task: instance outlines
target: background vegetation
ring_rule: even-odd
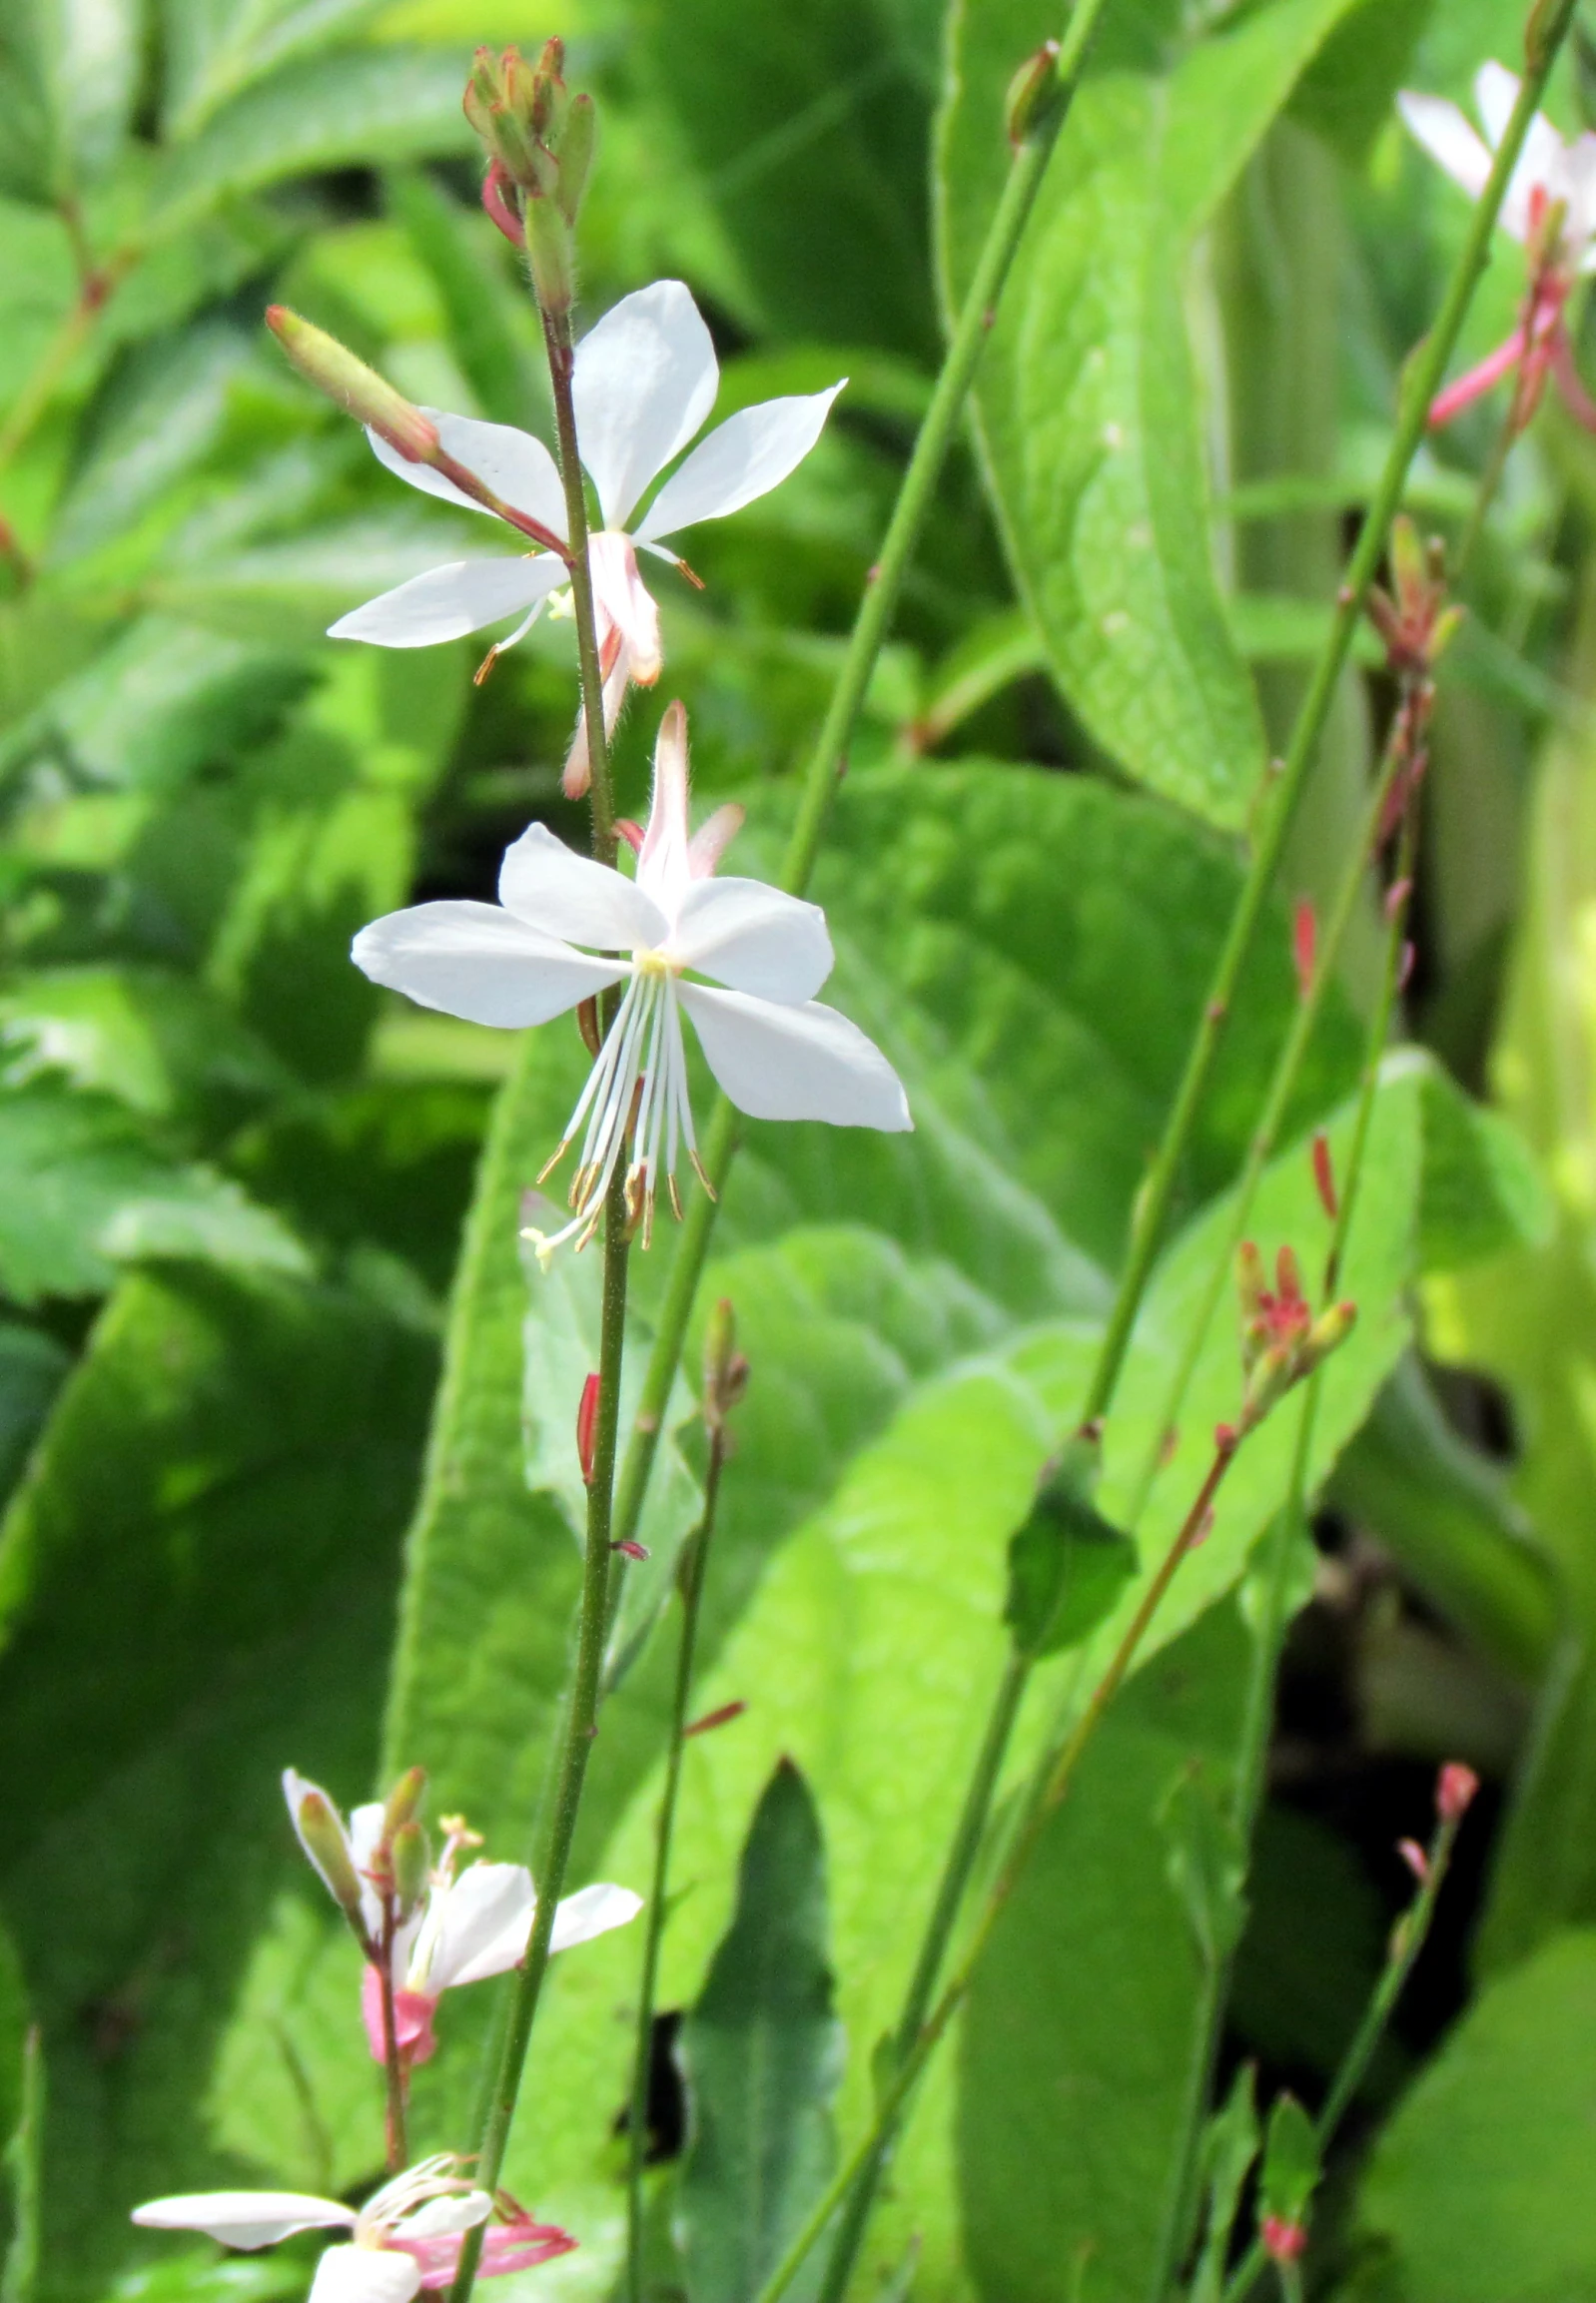
[[[584,315],[661,274],[685,278],[724,360],[720,407],[852,380],[816,455],[776,494],[690,540],[704,591],[663,578],[666,687],[687,699],[699,797],[749,801],[749,869],[769,864],[1002,165],[1000,95],[1017,60],[1058,27],[1039,0],[567,0],[555,21],[497,0],[9,0],[0,22],[0,2132],[15,2130],[5,2303],[294,2292],[294,2252],[222,2266],[128,2227],[139,2198],[213,2181],[359,2186],[382,2157],[379,2077],[355,2022],[356,1959],[295,1850],[277,1772],[290,1762],[349,1798],[418,1761],[434,1808],[522,1854],[563,1665],[578,1553],[571,1421],[596,1319],[586,1264],[533,1288],[515,1248],[520,1197],[556,1138],[585,1059],[559,1026],[522,1044],[382,997],[347,963],[350,935],[412,894],[487,894],[503,843],[535,814],[579,836],[556,779],[573,718],[569,626],[541,626],[474,688],[472,643],[413,656],[321,636],[353,604],[483,537],[392,485],[356,433],[288,372],[259,321],[282,300],[336,331],[417,400],[547,430],[536,326],[512,259],[477,207],[459,91],[476,40],[571,41],[571,79],[598,92],[601,158],[584,216]],[[755,1130],[717,1235],[705,1297],[734,1300],[752,1374],[706,1602],[702,1709],[747,1698],[747,1712],[690,1747],[661,2003],[692,2008],[725,1933],[760,1794],[787,1754],[813,1793],[809,1924],[793,1952],[837,1997],[802,2063],[820,2160],[870,2103],[871,2045],[891,2021],[1002,1652],[1003,1546],[1079,1397],[1128,1226],[1238,879],[1251,796],[1325,627],[1343,550],[1389,434],[1398,366],[1431,317],[1468,205],[1401,137],[1399,85],[1464,97],[1477,64],[1521,53],[1508,0],[1114,0],[871,696],[815,891],[835,929],[838,1001],[890,1050],[918,1132],[891,1142],[817,1129]],[[1389,1068],[1322,1418],[1270,1792],[1252,1862],[1220,2078],[1249,2059],[1311,2104],[1352,2034],[1410,1884],[1438,1759],[1487,1777],[1440,1920],[1331,2169],[1311,2283],[1403,2303],[1572,2303],[1596,2295],[1596,451],[1556,406],[1511,458],[1468,574],[1427,791],[1408,1055]],[[932,2076],[868,2247],[859,2289],[984,2303],[1115,2303],[1146,2295],[1208,1958],[1181,1859],[1180,1785],[1216,1797],[1233,1765],[1249,1634],[1248,1557],[1285,1493],[1289,1432],[1268,1427],[1015,1901],[952,2052]],[[1105,1508],[1129,1495],[1295,996],[1286,906],[1332,888],[1391,701],[1372,651],[1345,684],[1184,1178],[1180,1231],[1161,1262],[1109,1432]],[[634,1944],[625,1931],[558,1973],[508,2178],[580,2251],[534,2276],[582,2298],[614,2278]],[[643,1884],[671,1666],[649,1634],[702,1471],[684,1387],[645,1537],[576,1853],[579,1875]],[[722,2199],[683,2161],[683,2099],[664,2050],[658,2068],[656,2285],[746,2303]],[[1371,899],[1293,1113],[1340,1143],[1377,956]],[[1150,1560],[1177,1525],[1214,1417],[1234,1411],[1235,1337],[1227,1309],[1204,1344],[1173,1469],[1141,1526]],[[419,2081],[424,2140],[467,2131],[492,1989],[449,2004],[448,2049]],[[1412,507],[1455,536],[1500,408],[1426,448]],[[1254,1222],[1269,1245],[1322,1248],[1325,1221],[1298,1142],[1271,1166]],[[1522,272],[1506,242],[1470,317],[1477,358],[1509,331]],[[1047,1667],[1015,1755],[1087,1684],[1101,1644]],[[621,801],[640,813],[656,702],[633,710],[618,754]],[[1587,100],[1582,48],[1552,108],[1572,128]],[[640,1338],[669,1243],[638,1261]]]

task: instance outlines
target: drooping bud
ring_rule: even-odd
[[[1428,1856],[1420,1844],[1411,1838],[1402,1838],[1396,1844],[1396,1852],[1421,1888],[1428,1880],[1430,1869]]]
[[[409,1918],[426,1893],[430,1860],[426,1834],[417,1822],[410,1820],[400,1825],[394,1834],[392,1846],[392,1867],[395,1891],[400,1923]]]
[[[1439,1771],[1435,1791],[1435,1807],[1437,1818],[1444,1823],[1457,1823],[1468,1810],[1479,1790],[1479,1778],[1473,1770],[1463,1763],[1446,1763]]]
[[[385,1808],[383,1839],[389,1840],[415,1817],[426,1786],[426,1771],[419,1767],[412,1767],[402,1774],[390,1792]]]
[[[737,1351],[735,1314],[730,1299],[720,1298],[711,1313],[706,1332],[702,1413],[706,1427],[714,1434],[722,1431],[730,1411],[739,1403],[748,1388],[749,1368],[746,1358]]]
[[[1302,896],[1294,907],[1292,930],[1292,955],[1300,997],[1307,999],[1314,973],[1317,942],[1317,924],[1316,911],[1311,898]]]
[[[1005,123],[1011,147],[1017,150],[1037,128],[1044,124],[1059,95],[1057,64],[1060,52],[1060,40],[1051,37],[1022,64],[1011,79],[1005,98]]]
[[[1326,1214],[1333,1223],[1338,1214],[1339,1205],[1328,1139],[1322,1132],[1317,1132],[1312,1141],[1312,1166],[1316,1191]]]
[[[580,1470],[584,1485],[591,1487],[594,1474],[594,1449],[600,1394],[600,1376],[592,1371],[584,1380],[577,1411],[576,1434]]]
[[[745,1713],[748,1707],[746,1699],[737,1699],[723,1705],[685,1726],[682,1731],[684,1739],[706,1734],[730,1723]]]
[[[429,462],[439,447],[436,425],[339,341],[283,306],[271,306],[265,319],[293,365],[306,379],[412,462]]]

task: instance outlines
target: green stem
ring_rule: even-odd
[[[1078,1765],[1126,1676],[1181,1564],[1203,1532],[1215,1494],[1238,1450],[1234,1433],[1217,1435],[1213,1460],[1178,1533],[1155,1572],[1102,1677],[1062,1745],[1047,1756],[1022,1819],[965,1949],[936,2002],[880,2096],[874,2121],[832,2180],[752,2303],[779,2303],[839,2207],[890,2140],[909,2095],[964,2000],[996,1928],[1049,1820],[1067,1794]]]
[[[641,2303],[643,2269],[643,2188],[647,2141],[647,2109],[658,1965],[664,1927],[671,1845],[679,1790],[703,1588],[726,1452],[726,1436],[722,1424],[711,1429],[703,1515],[680,1566],[682,1615],[665,1779],[656,1825],[653,1873],[647,1909],[628,2125],[628,2232],[627,2291],[632,2303]]]
[[[1429,1932],[1462,1818],[1443,1819],[1428,1855],[1428,1867],[1417,1899],[1394,1929],[1386,1964],[1357,2030],[1344,2055],[1314,2126],[1314,2139],[1321,2162],[1356,2095]],[[1267,2256],[1261,2240],[1255,2239],[1223,2288],[1222,2303],[1242,2303],[1265,2267]]]
[[[985,1834],[1009,1739],[1030,1679],[1032,1663],[1016,1649],[1010,1650],[916,1962],[893,2037],[894,2059],[900,2063],[912,2053],[929,2011],[942,1963]],[[839,2303],[847,2288],[889,2154],[891,2135],[886,2133],[865,2160],[840,2222],[817,2303]]]
[[[1247,1156],[1235,1186],[1231,1217],[1222,1252],[1216,1257],[1196,1314],[1191,1323],[1155,1429],[1157,1435],[1138,1474],[1125,1510],[1126,1525],[1138,1526],[1160,1468],[1164,1435],[1177,1427],[1190,1381],[1219,1301],[1230,1282],[1236,1249],[1244,1235],[1258,1185],[1275,1146],[1348,929],[1356,911],[1380,824],[1400,762],[1398,723],[1368,798],[1356,842],[1319,942],[1310,978],[1277,1057],[1260,1118],[1248,1146]]]
[[[575,1657],[563,1712],[544,1831],[535,1858],[536,1903],[527,1947],[515,1984],[483,2123],[475,2171],[480,2186],[492,2192],[500,2174],[549,1956],[553,1924],[563,1889],[596,1725],[609,1614],[615,1478],[630,1229],[624,1163],[618,1160],[605,1199],[598,1399],[590,1474]],[[542,314],[554,406],[559,467],[565,501],[582,707],[586,722],[590,769],[591,851],[596,862],[615,864],[616,838],[588,551],[588,524],[577,445],[572,391],[573,352],[568,311]],[[467,2234],[450,2294],[450,2303],[469,2303],[485,2235],[480,2224]],[[606,1028],[613,1029],[617,998],[612,991],[602,1003]]]
[[[379,1975],[384,2045],[385,2083],[385,2134],[389,2174],[399,2174],[408,2165],[406,2121],[405,2080],[398,2040],[393,1971],[393,1954],[397,1916],[393,1896],[385,1896],[379,1947]]]
[[[1017,148],[895,502],[882,547],[859,608],[822,727],[807,765],[780,880],[783,890],[801,895],[808,886],[837,784],[846,768],[847,751],[910,559],[930,507],[1004,289],[1052,152],[1081,80],[1089,48],[1108,0],[1079,0],[1058,56],[1055,98]],[[662,1418],[678,1364],[715,1218],[715,1206],[698,1199],[690,1210],[678,1244],[622,1468],[616,1522],[620,1538],[635,1538]],[[737,1149],[737,1116],[722,1097],[711,1122],[704,1165],[718,1192]]]
[[[90,335],[113,290],[139,260],[143,250],[131,244],[113,253],[99,268],[84,277],[78,299],[62,321],[18,394],[0,428],[0,468],[8,464],[28,438]]]
[[[1254,1634],[1243,1706],[1231,1818],[1239,1846],[1250,1846],[1263,1796],[1277,1670],[1286,1628],[1293,1549],[1305,1522],[1309,1470],[1323,1371],[1315,1369],[1304,1386],[1285,1499],[1270,1536],[1262,1575],[1262,1605]],[[1392,890],[1402,892],[1390,905],[1380,992],[1368,1027],[1351,1141],[1338,1182],[1338,1198],[1324,1267],[1321,1302],[1333,1302],[1358,1194],[1378,1085],[1379,1071],[1398,995],[1417,838],[1416,793],[1404,813]],[[1174,2284],[1195,2213],[1201,2132],[1230,1974],[1229,1960],[1216,1957],[1204,1971],[1196,2022],[1185,2109],[1166,2211],[1154,2299],[1164,2298]]]

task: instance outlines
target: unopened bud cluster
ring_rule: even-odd
[[[512,46],[496,56],[485,47],[477,51],[463,101],[467,119],[483,145],[489,161],[489,209],[500,226],[525,244],[543,311],[568,312],[574,296],[574,229],[595,148],[596,117],[591,96],[570,91],[563,78],[563,44],[550,38],[533,66]]]
[[[1336,1303],[1315,1317],[1302,1291],[1297,1260],[1289,1246],[1281,1246],[1276,1259],[1275,1287],[1267,1287],[1265,1266],[1256,1244],[1247,1240],[1238,1251],[1236,1279],[1241,1328],[1241,1356],[1245,1385],[1237,1436],[1254,1428],[1293,1385],[1312,1372],[1344,1340],[1355,1320],[1355,1307],[1349,1302]]]

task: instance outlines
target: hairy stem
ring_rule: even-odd
[[[493,2191],[500,2173],[549,1958],[553,1922],[562,1893],[596,1724],[609,1615],[613,1509],[627,1284],[629,1224],[624,1163],[618,1160],[605,1199],[598,1403],[594,1427],[575,1656],[558,1734],[544,1831],[534,1859],[536,1902],[525,1955],[518,1970],[478,2145],[476,2181]],[[542,314],[554,404],[559,466],[565,501],[582,709],[586,718],[590,767],[591,850],[595,861],[614,866],[617,845],[588,550],[588,525],[572,403],[573,354],[569,313]],[[452,2303],[468,2303],[480,2258],[484,2228],[478,2224],[466,2237],[450,2294]],[[618,1000],[612,990],[601,1003],[606,1029],[612,1029]]]
[[[1089,48],[1108,0],[1079,0],[1058,58],[1055,96],[1017,148],[895,502],[878,560],[868,580],[823,724],[807,765],[779,884],[789,893],[803,894],[811,877],[837,783],[847,765],[847,751],[912,555],[958,427],[993,319],[1059,133],[1080,82]],[[634,1537],[654,1457],[660,1424],[680,1356],[715,1218],[715,1204],[699,1198],[690,1207],[678,1245],[622,1467],[616,1522],[619,1537]],[[722,1097],[710,1123],[703,1164],[717,1191],[722,1187],[737,1148],[737,1115]]]
[[[648,2084],[653,2052],[653,2024],[659,1957],[664,1927],[670,1856],[691,1693],[701,1601],[726,1452],[724,1425],[711,1427],[703,1515],[679,1567],[682,1610],[665,1778],[656,1824],[653,1872],[647,1908],[628,2124],[628,2211],[627,2292],[631,2303],[641,2303],[643,2271],[643,2185],[647,2143]]]

